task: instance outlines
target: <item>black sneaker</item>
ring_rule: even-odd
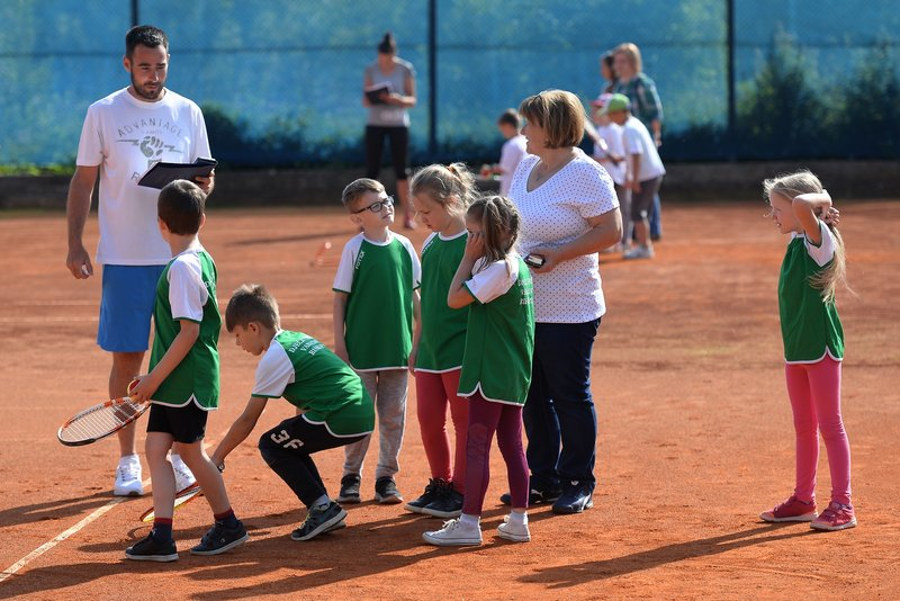
[[[174,540],[170,539],[168,542],[162,543],[157,542],[150,534],[148,536],[134,545],[126,549],[125,554],[126,558],[133,560],[143,561],[170,562],[178,559],[177,549]]]
[[[529,494],[529,507],[538,505],[553,503],[559,498],[562,493],[560,489],[541,490],[532,488]],[[500,500],[504,505],[512,505],[511,494],[509,493],[505,493],[501,495]]]
[[[463,505],[463,495],[455,489],[452,483],[443,483],[443,485],[439,490],[437,498],[423,509],[422,513],[437,517],[448,519],[461,516]]]
[[[565,485],[565,489],[553,505],[552,509],[553,513],[560,514],[569,514],[580,513],[593,507],[592,495],[593,493],[593,487],[589,484],[576,481],[571,481]]]
[[[340,491],[336,502],[343,503],[361,503],[360,490],[360,476],[351,474],[342,477]]]
[[[423,513],[422,509],[437,499],[439,488],[447,482],[439,478],[432,478],[426,486],[423,494],[416,499],[407,503],[404,508],[415,513]]]
[[[331,500],[331,503],[309,508],[306,519],[302,525],[291,533],[291,539],[297,541],[306,541],[326,532],[339,529],[345,527],[344,521],[348,513],[337,503]]]
[[[210,529],[203,537],[200,543],[190,550],[191,554],[196,555],[216,555],[227,551],[238,546],[248,540],[249,536],[242,522],[238,520],[236,528],[227,528],[222,522],[216,521]]]
[[[383,477],[377,479],[375,483],[375,499],[378,503],[385,504],[396,504],[401,503],[403,499],[392,477]]]

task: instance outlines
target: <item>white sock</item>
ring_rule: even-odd
[[[331,500],[327,494],[324,494],[314,501],[312,507],[318,507],[322,505],[326,505],[330,504]]]
[[[509,515],[509,522],[518,525],[523,525],[528,523],[528,517],[526,512],[520,512],[512,511]]]
[[[121,465],[125,465],[134,462],[141,462],[137,454],[130,454],[121,457],[119,463]]]
[[[474,528],[478,528],[479,526],[480,516],[462,513],[459,518],[462,525],[468,526]]]
[[[174,467],[182,467],[186,468],[186,465],[178,453],[171,453],[170,459]]]

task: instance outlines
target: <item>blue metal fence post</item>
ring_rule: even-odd
[[[428,54],[429,76],[429,131],[428,150],[432,162],[437,152],[437,63],[436,57],[437,49],[436,39],[437,31],[437,18],[436,14],[437,8],[437,0],[429,0],[428,28]]]

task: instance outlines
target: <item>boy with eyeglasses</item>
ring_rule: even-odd
[[[394,479],[399,469],[398,458],[404,433],[408,383],[407,368],[415,361],[416,345],[413,336],[413,320],[419,318],[419,288],[421,276],[420,262],[409,239],[390,230],[394,221],[393,199],[387,195],[382,184],[373,179],[361,178],[350,183],[343,191],[342,202],[349,212],[351,221],[362,230],[345,244],[333,285],[334,292],[333,317],[335,352],[358,373],[375,406],[379,433],[379,458],[375,473],[375,501],[393,505],[403,500]],[[362,466],[372,436],[345,447],[345,460],[338,503],[359,503]]]

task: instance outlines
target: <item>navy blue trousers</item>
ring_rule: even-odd
[[[543,490],[560,488],[560,482],[578,481],[593,488],[595,481],[593,474],[597,433],[597,420],[590,388],[590,370],[592,346],[600,323],[599,319],[579,324],[536,323],[531,386],[523,412],[523,418],[528,441],[526,455],[531,473],[531,488]]]

